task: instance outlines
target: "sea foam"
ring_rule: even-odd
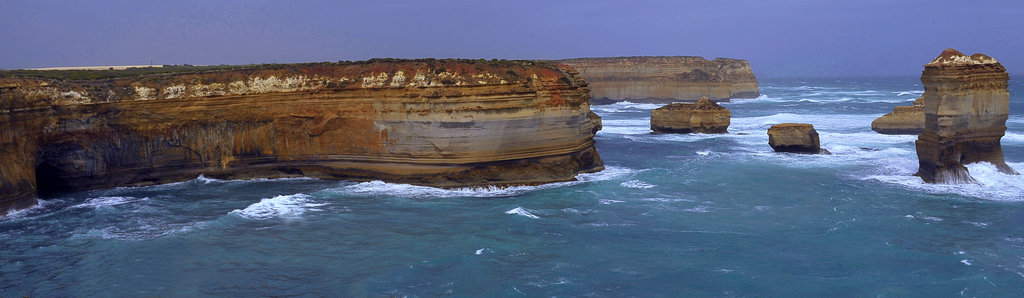
[[[379,181],[363,182],[327,190],[332,192],[355,195],[380,195],[415,198],[478,197],[482,198],[495,197],[507,197],[516,196],[530,192],[574,185],[582,183],[602,181],[618,179],[627,175],[639,172],[633,169],[613,166],[607,166],[604,170],[598,172],[578,174],[575,181],[549,183],[535,186],[517,186],[499,187],[495,186],[458,188],[449,189]]]
[[[999,172],[994,164],[982,162],[966,165],[970,174],[976,181],[975,183],[959,184],[941,184],[925,183],[920,177],[912,176],[916,169],[905,168],[897,173],[867,176],[863,179],[871,179],[893,184],[913,190],[936,194],[954,194],[986,200],[1016,202],[1024,201],[1024,175],[1010,175]],[[1024,163],[1007,163],[1013,168],[1018,171],[1024,167]]]
[[[250,205],[243,209],[237,209],[230,212],[230,214],[234,214],[244,218],[251,219],[290,218],[296,218],[308,211],[321,211],[318,207],[326,205],[321,203],[315,203],[311,202],[312,196],[300,193],[291,195],[282,195],[264,199]]]

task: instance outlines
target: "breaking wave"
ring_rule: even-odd
[[[243,209],[237,209],[230,212],[230,214],[234,214],[244,218],[251,219],[290,218],[296,218],[308,211],[323,211],[316,208],[326,205],[322,203],[315,203],[311,202],[312,196],[300,193],[298,194],[276,196],[272,198],[267,198],[252,204]]]

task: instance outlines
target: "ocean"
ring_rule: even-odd
[[[650,134],[649,112],[660,105],[623,102],[592,107],[604,120],[595,141],[607,170],[581,175],[577,181],[526,187],[458,189],[451,190],[391,183],[292,179],[218,180],[201,177],[180,183],[72,193],[39,201],[39,206],[0,219],[0,296],[406,296],[1016,296],[1024,292],[1024,175],[1001,175],[990,163],[967,166],[978,183],[966,185],[928,185],[912,175],[918,168],[913,135],[881,135],[870,130],[870,121],[900,105],[910,105],[924,90],[917,77],[833,79],[761,79],[761,97],[721,103],[733,113],[729,134]],[[782,122],[812,123],[829,155],[775,154],[767,143],[767,127]],[[1024,82],[1012,78],[1009,128],[1002,144],[1009,166],[1024,173]]]

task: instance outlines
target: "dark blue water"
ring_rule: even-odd
[[[978,185],[926,185],[912,175],[917,166],[912,136],[885,136],[870,131],[870,121],[900,105],[909,105],[923,90],[917,78],[885,78],[762,80],[762,98],[722,104],[734,114],[729,135],[649,135],[649,113],[656,105],[623,103],[593,107],[604,119],[604,130],[597,135],[597,147],[609,169],[599,173],[582,175],[577,182],[518,188],[449,190],[378,182],[321,181],[312,179],[225,181],[202,178],[177,184],[76,193],[41,201],[41,206],[0,219],[0,296],[247,296],[251,295],[584,296],[1016,296],[1024,291],[1024,176],[1003,175],[986,163],[968,166]],[[775,154],[767,144],[766,128],[781,121],[814,123],[831,155]],[[1024,170],[1024,83],[1012,80],[1010,128],[1002,142],[1008,163],[1019,171]]]

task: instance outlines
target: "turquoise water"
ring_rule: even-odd
[[[968,166],[978,185],[927,185],[911,175],[917,168],[912,136],[885,136],[870,131],[870,122],[896,105],[909,105],[923,90],[917,77],[889,78],[762,80],[762,98],[723,103],[734,114],[729,135],[649,135],[649,112],[658,105],[623,103],[593,107],[605,120],[596,144],[608,170],[580,176],[580,181],[531,187],[450,190],[386,183],[295,179],[226,181],[203,178],[167,185],[74,193],[40,201],[41,206],[0,219],[0,296],[240,296],[259,295],[365,296],[370,295],[557,296],[1015,296],[1024,291],[1024,176],[1003,175],[986,163]],[[831,155],[775,154],[767,144],[766,128],[781,121],[814,123]],[[1011,80],[1011,116],[1003,146],[1009,165],[1024,172],[1024,83]]]

